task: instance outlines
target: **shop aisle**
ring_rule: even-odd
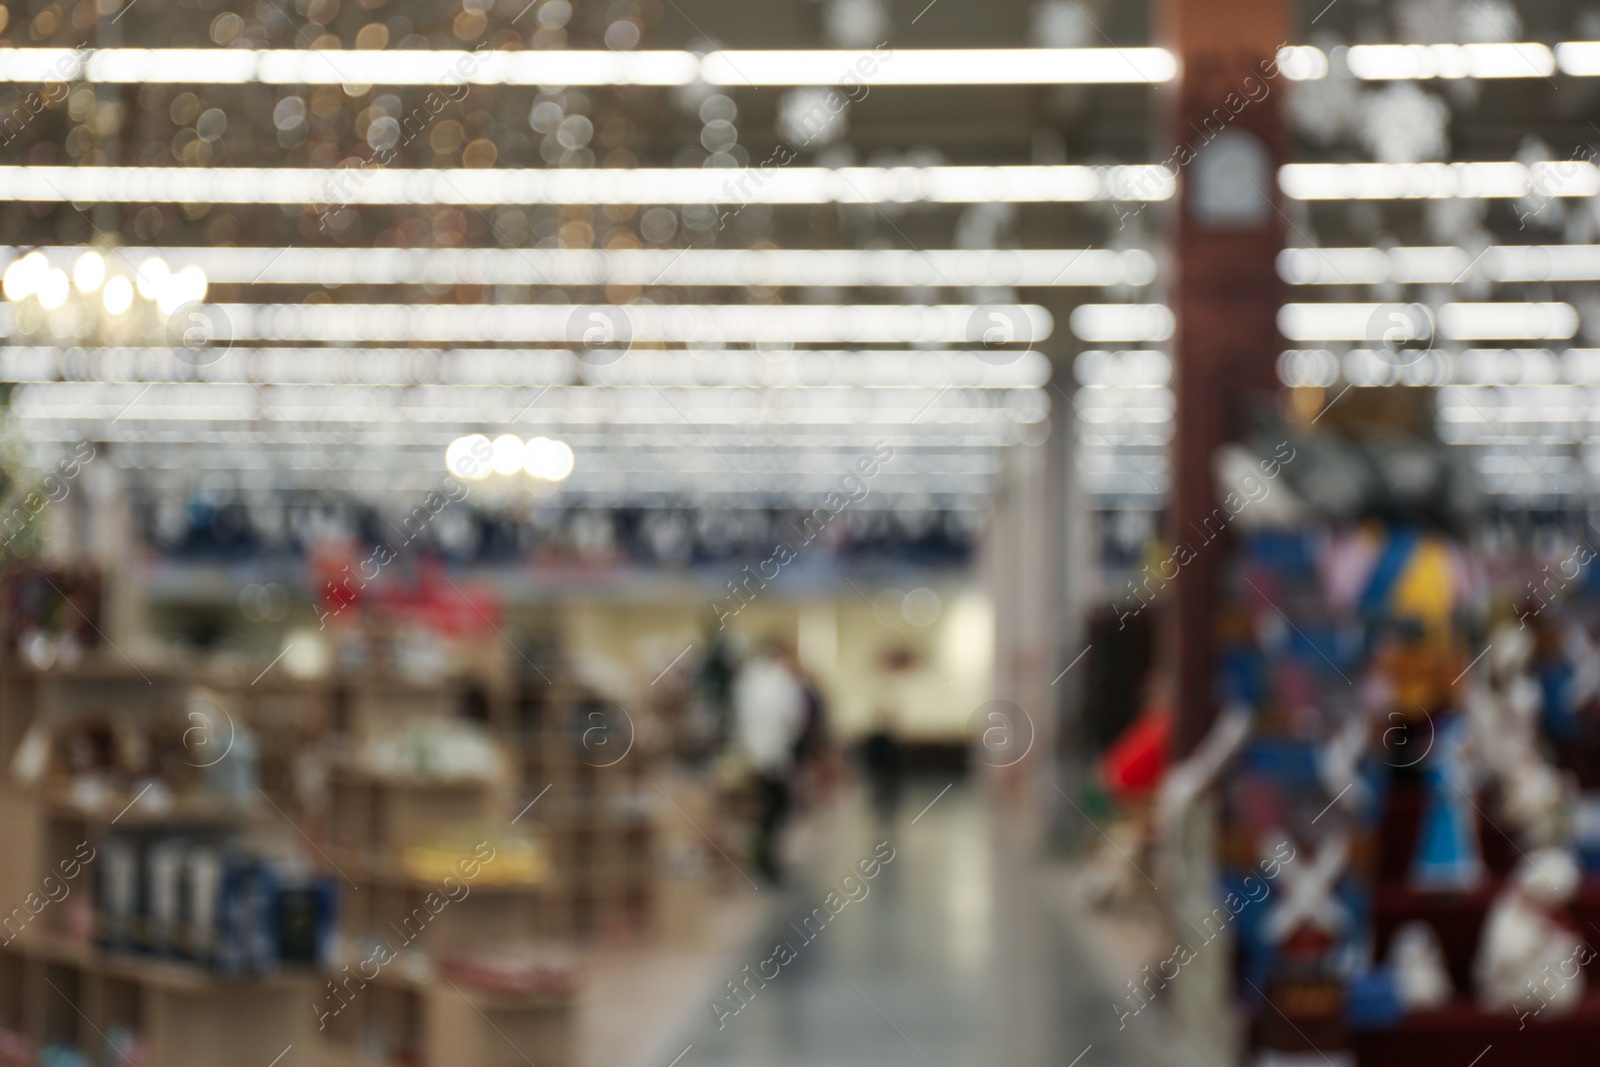
[[[896,817],[880,822],[861,803],[847,803],[806,850],[813,854],[776,910],[773,922],[730,966],[656,1066],[719,1067],[1066,1067],[1112,1067],[1153,1062],[1142,1035],[1118,1029],[1111,993],[1071,934],[1043,908],[1016,837],[964,783],[937,797],[941,783],[912,791]],[[729,992],[727,981],[738,983],[741,996]]]

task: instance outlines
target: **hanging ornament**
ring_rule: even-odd
[[[1360,138],[1377,161],[1387,163],[1408,163],[1443,159],[1449,150],[1448,132],[1450,113],[1448,105],[1438,97],[1408,82],[1403,82],[1366,94],[1362,102]]]
[[[823,12],[823,31],[825,40],[830,46],[838,48],[865,49],[886,42],[893,28],[888,6],[883,0],[827,0]]]
[[[1100,38],[1093,19],[1091,5],[1078,3],[1074,0],[1041,0],[1031,8],[1030,17],[1029,40],[1033,46],[1043,48],[1082,48],[1095,46]]]

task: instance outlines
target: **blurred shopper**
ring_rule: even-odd
[[[805,690],[789,663],[792,658],[778,641],[768,641],[741,666],[734,680],[732,692],[738,750],[752,767],[756,814],[754,861],[761,874],[774,885],[780,881],[779,837],[790,806],[789,777],[793,769],[796,746],[807,714]]]
[[[685,739],[686,754],[693,763],[705,763],[726,748],[732,732],[732,689],[736,666],[735,654],[713,614],[707,616],[703,632],[703,652],[695,671]]]
[[[880,819],[890,819],[898,809],[903,782],[903,759],[899,731],[909,709],[909,685],[916,661],[911,649],[897,646],[884,649],[879,658],[879,677],[871,730],[863,740],[861,747],[861,760],[868,782],[872,805]]]
[[[804,713],[795,742],[793,756],[796,769],[793,784],[799,801],[804,804],[822,801],[831,792],[838,774],[826,699],[815,678],[797,662],[793,666],[804,696]]]
[[[874,712],[873,729],[862,741],[861,758],[868,781],[872,807],[880,819],[887,820],[892,818],[898,808],[902,786],[902,760],[894,713],[888,708],[880,705]]]

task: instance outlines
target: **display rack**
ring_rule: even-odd
[[[442,880],[409,850],[438,843],[437,832],[484,836],[504,849],[512,829],[515,762],[482,777],[446,778],[375,773],[356,759],[360,741],[412,717],[449,717],[458,711],[454,688],[280,679],[264,684],[220,670],[137,667],[98,658],[42,671],[11,659],[0,666],[0,755],[15,763],[20,749],[87,716],[113,719],[139,729],[195,729],[193,758],[156,787],[82,790],[50,771],[23,785],[12,778],[0,792],[0,815],[9,831],[8,863],[0,868],[0,899],[22,903],[79,847],[101,850],[107,838],[162,834],[219,835],[294,852],[341,881],[338,948],[321,974],[310,967],[228,977],[197,963],[97,944],[97,867],[89,861],[63,901],[46,906],[0,949],[0,1023],[37,1047],[65,1044],[96,1063],[106,1055],[107,1034],[137,1036],[137,1052],[153,1064],[242,1062],[313,1064],[322,1053],[388,1063],[469,1065],[533,1061],[558,1067],[574,1062],[574,988],[486,992],[440,973],[440,962],[517,941],[545,943],[570,931],[546,899],[548,876],[529,863],[530,843],[518,842],[519,869],[492,860],[442,909]],[[248,730],[258,796],[222,798],[205,792],[205,768]],[[357,949],[379,935],[396,942],[397,959],[370,980],[349,978]],[[300,804],[301,757],[314,751],[325,766],[325,805]],[[357,993],[346,1010],[322,1017],[334,981]],[[185,722],[186,700],[200,693],[205,701],[204,723]]]
[[[8,831],[7,863],[0,868],[0,893],[15,903],[0,952],[0,1025],[27,1038],[39,1049],[52,1044],[73,1047],[91,1062],[114,1055],[112,1035],[137,1034],[145,1064],[214,1063],[238,1057],[247,1062],[271,1062],[296,1046],[304,1052],[281,1059],[286,1065],[310,1064],[311,1014],[307,1011],[319,979],[310,969],[286,968],[271,974],[224,978],[192,964],[98,948],[90,941],[95,871],[93,858],[76,866],[76,878],[62,878],[63,865],[78,855],[98,856],[108,834],[133,830],[231,828],[259,819],[259,813],[180,805],[160,810],[141,810],[131,797],[112,797],[93,807],[9,787],[0,794],[0,822]],[[17,711],[9,704],[0,715]]]
[[[660,762],[655,740],[645,735],[641,721],[617,704],[574,682],[561,680],[524,682],[515,693],[504,721],[505,737],[518,753],[521,769],[522,817],[538,826],[549,848],[554,877],[550,895],[562,925],[579,937],[634,942],[650,933],[658,905],[661,798],[650,785]]]

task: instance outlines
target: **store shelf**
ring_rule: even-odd
[[[493,789],[498,783],[494,778],[474,776],[437,776],[414,774],[394,774],[378,771],[352,764],[340,764],[333,769],[333,776],[338,780],[354,784],[408,791],[475,791]]]
[[[1547,1011],[1523,1024],[1515,1013],[1488,1013],[1470,1001],[1459,1000],[1440,1009],[1415,1013],[1394,1027],[1360,1032],[1354,1038],[1357,1067],[1415,1067],[1420,1064],[1473,1064],[1493,1045],[1503,1046],[1515,1062],[1527,1064],[1577,1064],[1592,1061],[1600,1036],[1600,994],[1592,994],[1569,1016],[1554,1016]]]
[[[239,805],[221,803],[214,798],[194,797],[156,801],[135,794],[120,795],[97,804],[86,804],[62,797],[46,798],[45,813],[51,818],[77,821],[100,828],[114,825],[120,828],[182,826],[201,825],[227,827],[253,823],[270,824],[283,821],[268,809],[255,804]]]
[[[4,945],[3,949],[17,952],[43,961],[77,968],[116,979],[177,992],[203,992],[224,987],[232,988],[247,987],[259,990],[309,990],[317,981],[317,975],[309,970],[287,969],[273,973],[230,976],[211,971],[197,964],[151,956],[108,951],[63,936],[30,929]]]
[[[524,994],[484,990],[452,981],[438,974],[436,969],[431,968],[426,976],[415,974],[405,969],[391,966],[381,970],[372,982],[377,985],[413,992],[420,995],[436,992],[442,987],[457,992],[481,1011],[504,1010],[569,1010],[580,993],[576,991],[566,994],[532,992]]]
[[[1407,922],[1422,921],[1431,926],[1438,935],[1453,982],[1459,991],[1473,989],[1472,971],[1480,936],[1489,911],[1506,883],[1496,879],[1471,892],[1424,891],[1396,885],[1380,886],[1373,896],[1373,914],[1376,951],[1379,959],[1387,959],[1390,942],[1396,930]],[[1600,929],[1600,880],[1591,879],[1585,882],[1566,906],[1586,933]],[[1589,964],[1587,970],[1593,980],[1600,984],[1600,958]]]

